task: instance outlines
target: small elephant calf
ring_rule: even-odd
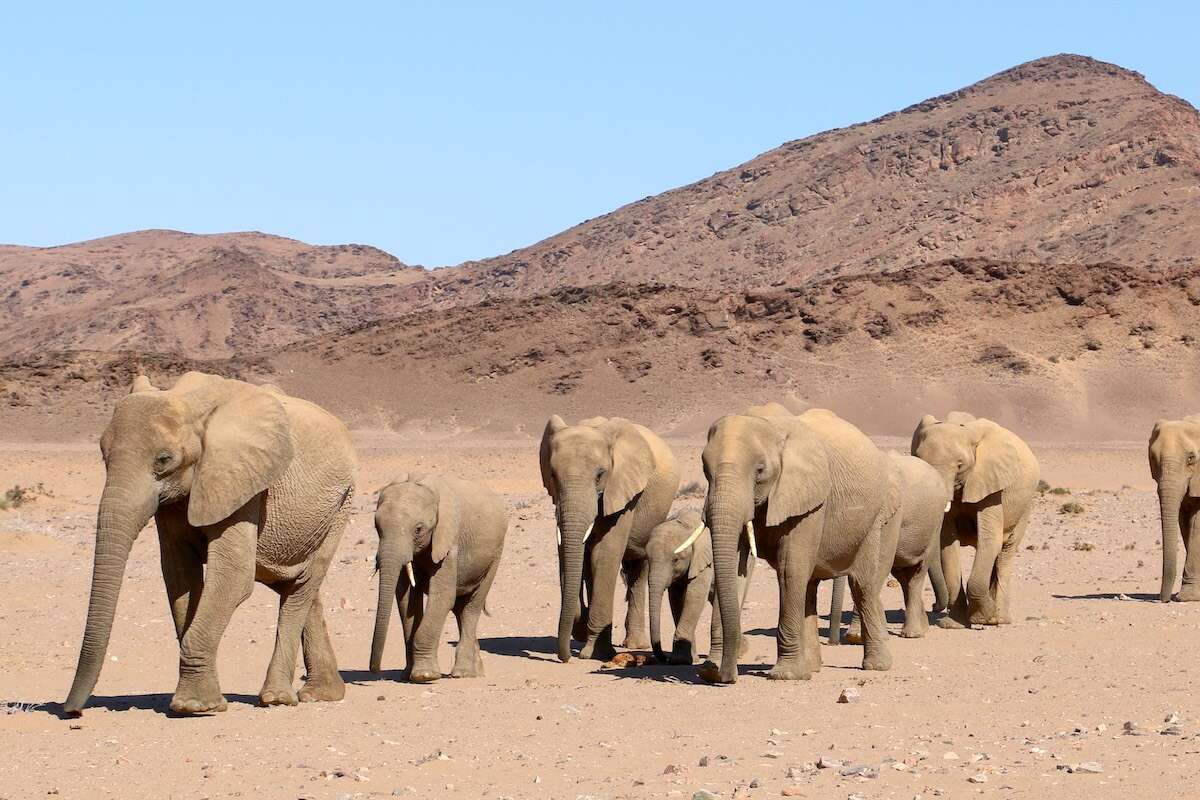
[[[506,506],[497,495],[479,484],[447,476],[410,476],[401,477],[380,491],[374,520],[380,544],[375,563],[380,574],[379,595],[370,662],[372,672],[380,671],[394,596],[398,604],[405,638],[408,678],[421,684],[441,678],[437,650],[447,614],[453,609],[460,633],[451,677],[476,677],[484,674],[477,639],[477,624],[499,564],[508,524]]]

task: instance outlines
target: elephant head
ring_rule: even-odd
[[[408,585],[404,591],[414,590],[417,584],[413,563],[415,554],[427,552],[434,564],[440,564],[456,545],[460,523],[459,503],[455,493],[435,478],[403,476],[380,491],[375,517],[375,525],[379,540],[375,566],[379,574],[378,603],[370,659],[370,670],[379,673],[390,620],[393,600],[398,594],[402,572]]]
[[[1018,481],[1021,474],[1020,456],[1008,433],[996,423],[960,412],[952,412],[943,423],[931,415],[925,415],[917,426],[912,439],[911,453],[933,466],[941,477],[951,498],[946,510],[956,497],[965,503],[978,503]]]
[[[199,528],[224,520],[283,476],[294,455],[288,416],[277,395],[246,383],[188,372],[170,391],[159,391],[142,375],[135,380],[130,394],[119,401],[99,443],[107,472],[98,510],[94,567],[86,624],[76,673],[64,710],[79,713],[92,692],[103,665],[127,558],[136,537],[162,504],[187,501],[187,522]]]
[[[712,545],[704,521],[698,512],[687,510],[661,524],[652,531],[646,546],[648,577],[651,645],[656,658],[665,664],[666,658],[661,645],[661,619],[662,597],[667,588],[686,576],[687,580],[692,581],[712,565]]]
[[[547,423],[540,446],[540,466],[544,486],[555,504],[559,537],[561,600],[557,638],[559,659],[564,662],[570,661],[570,637],[573,624],[580,611],[580,591],[585,543],[596,525],[627,508],[646,487],[656,469],[651,448],[635,425],[623,419],[593,418],[568,426],[561,417],[554,414]]]
[[[753,546],[752,526],[756,517],[767,526],[776,526],[793,517],[807,514],[822,504],[830,491],[829,461],[825,445],[802,419],[785,414],[769,413],[763,416],[748,414],[722,417],[710,429],[701,461],[709,484],[704,518],[711,532],[715,583],[724,640],[719,675],[720,682],[735,682],[741,628],[737,576],[743,531],[749,533],[747,545]]]
[[[1163,602],[1170,602],[1176,578],[1178,545],[1181,539],[1180,512],[1185,497],[1200,499],[1200,414],[1176,421],[1160,420],[1154,425],[1149,441],[1149,462],[1152,475],[1158,485],[1163,549],[1163,567],[1159,599]]]

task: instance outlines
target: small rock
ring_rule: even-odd
[[[662,773],[662,774],[667,775],[671,775],[680,774],[684,771],[682,767],[678,765],[672,764],[667,764]]]
[[[706,790],[697,790],[692,796],[692,800],[718,800],[718,796],[713,793]]]
[[[869,779],[873,779],[878,778],[880,772],[876,768],[866,765],[852,765],[843,767],[839,770],[839,774],[843,777],[857,777]]]
[[[839,768],[843,766],[843,762],[827,758],[823,756],[817,761],[816,765],[818,769],[822,769]]]
[[[837,699],[837,703],[845,704],[855,702],[860,698],[860,693],[855,687],[846,687],[848,688],[843,688]]]
[[[945,760],[959,760],[959,757],[957,753],[953,751],[948,751],[944,753],[942,758]]]
[[[698,762],[698,766],[705,767],[709,766],[709,757],[706,755],[700,758]]]
[[[1177,724],[1180,720],[1179,713],[1172,711],[1164,718],[1163,722],[1167,724]]]
[[[759,778],[752,778],[749,784],[749,788],[760,788],[761,782]]]
[[[378,695],[376,699],[378,701],[384,701],[386,700],[386,696],[384,695]]]
[[[786,787],[781,791],[781,795],[785,797],[803,797],[803,787],[797,786],[789,786],[791,787]]]
[[[1091,774],[1101,774],[1103,770],[1102,766],[1096,762],[1080,762],[1074,771]]]
[[[1123,725],[1123,735],[1145,735],[1145,733],[1134,721],[1126,721]]]
[[[988,778],[986,774],[982,773],[978,773],[971,776],[967,779],[970,783],[981,784],[988,782]]]
[[[763,758],[773,759],[777,759],[782,758],[783,754],[777,751],[767,751],[762,754]]]
[[[1160,735],[1175,736],[1182,736],[1182,729],[1177,725],[1168,725],[1160,731]]]

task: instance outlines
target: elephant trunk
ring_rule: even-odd
[[[652,648],[655,658],[660,662],[666,662],[666,657],[662,647],[661,622],[662,598],[670,583],[671,575],[670,565],[660,565],[656,563],[650,563],[648,579],[650,626],[650,636]]]
[[[1180,511],[1185,489],[1185,480],[1182,476],[1164,469],[1159,482],[1159,498],[1162,536],[1163,562],[1160,598],[1161,602],[1169,602],[1172,596],[1177,574],[1177,550],[1181,540],[1180,519]]]
[[[154,483],[147,477],[144,481],[108,479],[99,504],[93,574],[85,629],[76,671],[72,685],[63,707],[66,713],[79,714],[91,695],[103,666],[127,560],[134,541],[158,508],[158,498]]]
[[[832,590],[830,609],[828,643],[835,646],[841,644],[841,627],[843,619],[843,611],[845,590],[847,582],[847,577],[843,575],[834,578]]]
[[[403,568],[394,560],[381,565],[376,615],[370,655],[370,671],[376,673],[381,671],[382,658],[386,642],[393,604]]]
[[[594,523],[597,515],[596,495],[594,485],[589,482],[582,486],[571,486],[564,493],[559,517],[561,528],[561,561],[562,569],[560,585],[561,590],[560,613],[557,635],[558,658],[564,663],[570,662],[571,656],[570,642],[573,625],[580,614],[580,588],[582,581],[586,534]]]
[[[719,681],[727,683],[736,682],[740,646],[741,626],[740,614],[741,606],[737,583],[740,558],[740,544],[745,525],[752,519],[754,504],[749,480],[724,472],[717,475],[713,482],[706,510],[706,523],[711,530],[716,597],[721,620],[722,640],[722,661],[719,667]]]

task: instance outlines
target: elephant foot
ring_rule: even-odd
[[[586,622],[587,618],[585,609],[584,614],[573,623],[571,636],[575,641],[584,642],[588,640],[589,634]]]
[[[881,650],[864,654],[862,665],[862,669],[866,670],[881,671],[886,671],[891,669],[893,661],[889,651]]]
[[[995,625],[997,615],[995,609],[972,609],[968,617],[969,625]]]
[[[312,702],[341,701],[345,695],[345,684],[341,677],[335,673],[334,677],[321,679],[308,679],[299,692],[298,698],[300,702]]]
[[[170,702],[170,710],[178,714],[203,714],[221,712],[227,710],[227,703],[218,686],[215,675],[199,681],[186,683],[181,682],[177,688]]]
[[[959,618],[953,613],[948,613],[938,618],[935,623],[939,628],[953,630],[965,629],[969,627],[968,623],[964,620]]]
[[[283,705],[292,706],[296,705],[299,701],[297,695],[290,687],[281,686],[269,688],[265,687],[260,691],[258,698],[260,705],[265,706]]]
[[[644,633],[631,633],[627,635],[622,647],[627,650],[646,650],[650,648],[650,643],[648,635]]]
[[[1176,596],[1176,600],[1183,602],[1196,602],[1200,601],[1200,584],[1188,584],[1184,583],[1181,587]]]
[[[607,662],[613,659],[616,655],[616,651],[610,640],[605,637],[597,637],[588,641],[580,648],[579,657],[583,659],[593,659]]]
[[[801,663],[800,659],[790,659],[778,661],[767,674],[767,678],[771,680],[810,680],[812,676],[812,671],[806,663]]]
[[[477,654],[476,657],[468,663],[460,663],[456,660],[455,666],[450,674],[450,678],[476,678],[484,676],[484,672],[482,660]]]
[[[442,677],[440,669],[432,668],[419,668],[415,667],[410,671],[409,680],[414,683],[430,683],[435,682]]]
[[[902,638],[907,638],[911,639],[924,638],[928,629],[928,625],[922,626],[904,624],[900,634]]]
[[[692,643],[687,641],[679,641],[674,644],[673,650],[668,659],[667,663],[674,665],[692,665],[694,662],[694,649]]]
[[[728,670],[711,661],[707,661],[700,666],[698,673],[700,678],[706,682],[712,684],[731,684],[736,682],[737,678],[736,666]]]

